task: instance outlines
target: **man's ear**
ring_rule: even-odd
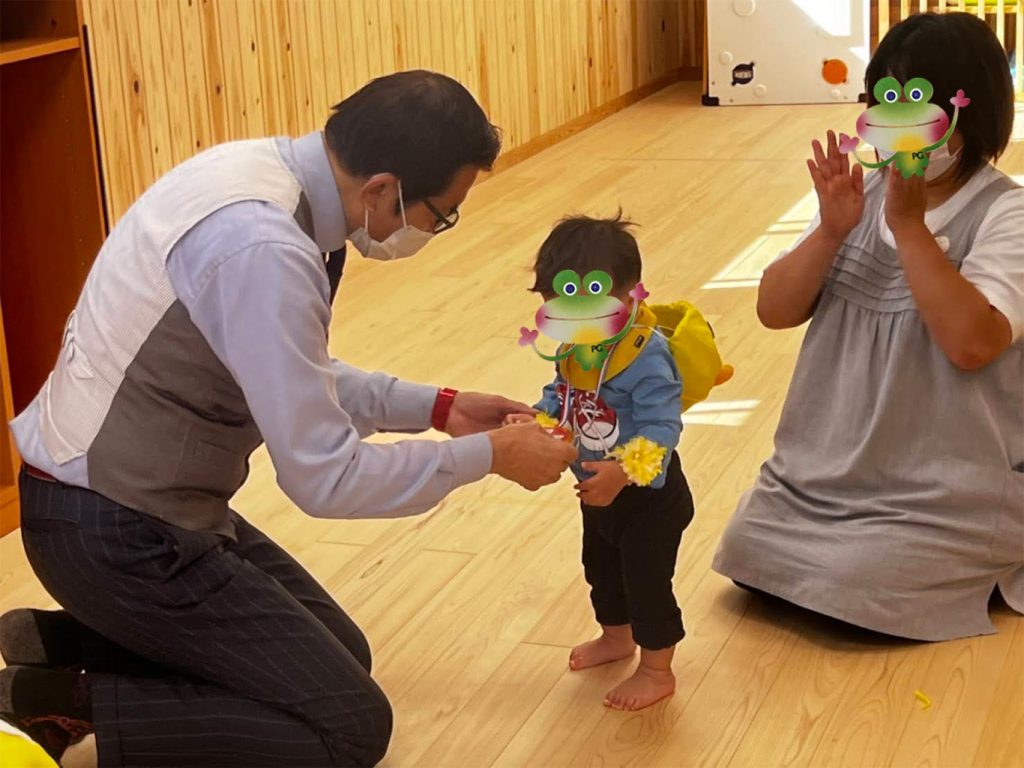
[[[398,190],[398,177],[391,173],[379,173],[369,177],[360,190],[360,198],[367,210],[374,211],[378,209],[387,210],[389,206],[393,207],[397,202]]]

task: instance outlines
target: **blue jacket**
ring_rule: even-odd
[[[577,437],[578,459],[572,466],[573,473],[580,481],[592,475],[582,470],[581,463],[605,459],[606,452],[601,444],[600,436],[604,435],[607,449],[624,444],[637,435],[641,435],[667,448],[661,472],[651,485],[654,489],[664,487],[666,468],[681,435],[681,404],[682,380],[664,337],[655,332],[633,362],[615,377],[602,384],[598,393],[601,403],[588,403],[589,395],[570,387],[570,404],[577,402],[584,413],[577,424],[569,423]],[[556,379],[544,387],[542,398],[534,407],[560,420],[562,416],[566,381],[556,369]]]

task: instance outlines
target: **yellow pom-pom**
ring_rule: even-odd
[[[662,470],[662,463],[667,452],[666,448],[642,436],[636,436],[625,444],[612,450],[609,455],[619,461],[625,473],[632,483],[638,486],[649,486]]]
[[[552,428],[558,426],[559,422],[557,419],[543,412],[538,412],[535,416],[536,421],[542,428]]]

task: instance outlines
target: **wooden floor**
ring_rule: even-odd
[[[317,522],[298,512],[276,488],[267,455],[257,454],[251,481],[239,495],[236,507],[296,554],[365,628],[375,652],[375,673],[395,706],[397,723],[387,766],[752,766],[1023,766],[1024,762],[1024,622],[1003,607],[994,614],[998,635],[937,645],[880,641],[792,609],[753,600],[709,568],[723,526],[767,454],[803,331],[764,331],[754,317],[755,283],[763,265],[802,230],[815,210],[803,161],[808,141],[829,127],[851,130],[860,108],[852,106],[701,109],[695,86],[670,88],[477,187],[466,204],[461,224],[411,261],[391,265],[352,260],[337,303],[333,352],[350,362],[416,380],[505,394],[533,402],[550,367],[516,344],[519,325],[529,324],[539,300],[526,292],[532,255],[555,220],[571,211],[609,215],[620,205],[638,222],[645,283],[655,300],[690,299],[708,314],[737,376],[688,417],[680,452],[697,504],[697,516],[684,538],[675,583],[689,633],[676,654],[677,693],[672,699],[641,713],[616,713],[601,707],[602,693],[628,672],[627,663],[572,674],[566,664],[569,648],[595,631],[580,563],[580,520],[568,479],[533,495],[494,479],[455,493],[428,516],[398,521]],[[27,569],[16,532],[0,542],[0,608],[50,602]],[[1024,144],[1016,142],[1001,167],[1024,174]],[[914,691],[930,696],[931,708],[923,709]]]

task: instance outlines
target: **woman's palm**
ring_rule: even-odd
[[[807,161],[819,202],[821,229],[834,238],[845,238],[860,221],[864,211],[863,168],[855,163],[852,168],[847,156],[839,152],[835,134],[829,130],[827,155],[817,140],[811,143],[815,158]]]

